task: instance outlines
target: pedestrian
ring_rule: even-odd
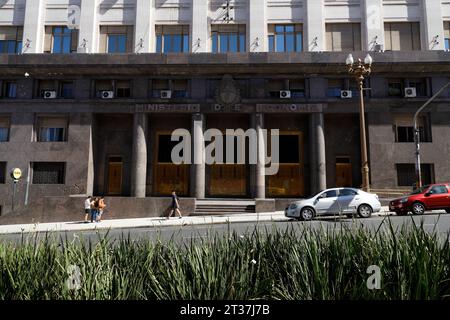
[[[91,212],[91,196],[88,196],[85,200],[84,204],[85,214],[84,222],[87,223],[88,221],[88,217]]]
[[[104,201],[104,196],[102,196],[102,198],[101,196],[99,200],[98,213],[97,218],[97,222],[101,222],[101,218],[105,207],[106,207],[106,205]]]
[[[92,222],[96,221],[97,213],[98,215],[99,205],[99,199],[97,196],[91,203],[91,222]]]
[[[179,199],[177,195],[176,194],[175,190],[172,191],[172,197],[171,195],[172,200],[171,205],[171,209],[170,213],[168,217],[168,219],[171,217],[174,212],[177,212],[179,216],[179,219],[183,218],[182,217],[181,213],[179,207],[180,209],[179,203]]]

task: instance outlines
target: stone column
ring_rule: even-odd
[[[444,30],[443,23],[441,17],[443,16],[442,9],[442,0],[423,0],[423,20],[425,38],[422,42],[422,50],[445,50],[444,34]]]
[[[256,132],[257,136],[257,147],[256,149],[257,153],[256,158],[258,163],[251,165],[254,169],[254,189],[253,193],[255,198],[260,199],[265,199],[265,164],[266,146],[266,142],[264,139],[263,128],[264,130],[264,115],[261,113],[252,114],[252,125]]]
[[[88,153],[88,166],[86,191],[87,195],[92,195],[93,193],[94,187],[95,171],[94,167],[93,150],[94,140],[93,133],[94,127],[93,129],[94,123],[94,114],[90,113],[88,117],[88,122],[87,124],[89,133],[88,134],[89,138],[88,139],[89,148]]]
[[[382,15],[383,9],[382,0],[366,0],[361,4],[362,14],[362,30],[361,34],[362,38],[362,50],[373,51],[376,44],[384,45],[384,36],[383,13]]]
[[[154,6],[154,0],[136,0],[135,32],[134,34],[135,38],[134,40],[135,48],[134,53],[148,53],[153,51],[151,45],[151,41],[154,37],[154,22],[153,18]]]
[[[304,23],[303,25],[306,30],[304,32],[305,37],[304,44],[304,51],[324,51],[326,48],[325,38],[324,9],[324,0],[307,0],[304,2],[306,5],[306,10],[304,10]]]
[[[209,2],[204,0],[192,0],[192,13],[191,36],[191,52],[195,53],[204,52],[209,52],[209,37],[208,14],[208,6]]]
[[[77,51],[80,53],[98,53],[99,33],[98,18],[97,13],[97,9],[99,4],[99,0],[81,0],[81,11],[80,22],[79,39],[79,43]]]
[[[312,113],[310,116],[310,134],[311,154],[312,152],[311,161],[311,193],[315,193],[321,190],[325,190],[327,186],[326,181],[326,158],[325,147],[324,126],[324,122],[323,113],[322,112],[318,113]]]
[[[24,27],[23,34],[23,44],[22,53],[43,53],[43,48],[45,12],[45,0],[27,0],[25,3],[26,6],[25,9]]]
[[[248,18],[247,35],[248,41],[247,39],[248,52],[263,52],[268,50],[268,45],[266,40],[267,36],[266,11],[266,0],[259,0],[255,1],[248,1],[249,4],[248,9]]]
[[[193,153],[192,174],[192,178],[193,184],[191,184],[191,195],[196,198],[199,199],[205,198],[205,148],[204,143],[203,134],[205,127],[205,118],[204,114],[197,113],[192,115],[192,129]]]
[[[144,113],[134,113],[133,136],[132,157],[131,170],[131,197],[137,197],[142,198],[146,196],[146,184],[147,156],[147,143],[146,139],[147,129],[147,115]]]

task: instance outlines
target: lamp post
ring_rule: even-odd
[[[353,75],[358,83],[360,100],[360,131],[361,145],[362,177],[362,189],[367,192],[370,192],[369,175],[369,167],[367,153],[366,131],[365,126],[364,98],[363,95],[363,85],[365,77],[369,75],[371,71],[372,58],[368,53],[364,60],[364,63],[359,59],[355,62],[352,55],[350,53],[346,59],[346,65],[347,65],[349,74]]]

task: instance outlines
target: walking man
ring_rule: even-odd
[[[176,194],[175,190],[172,191],[172,196],[171,211],[168,217],[168,219],[171,217],[174,212],[177,212],[179,216],[179,219],[183,218],[182,217],[181,213],[179,208],[180,208],[179,204],[179,200]]]
[[[84,222],[88,223],[88,217],[91,212],[91,196],[88,196],[85,201],[84,203],[85,215]]]

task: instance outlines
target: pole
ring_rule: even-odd
[[[14,211],[15,198],[16,188],[17,180],[13,180],[13,187],[12,202],[12,211]]]
[[[364,78],[361,74],[358,78],[359,85],[360,105],[360,131],[361,145],[362,175],[362,189],[367,192],[370,192],[369,175],[369,170],[367,152],[366,130],[365,125],[364,97],[363,96],[363,82]]]
[[[414,130],[415,154],[415,163],[417,187],[419,188],[422,187],[421,169],[420,148],[420,131],[418,127],[418,116],[420,112],[438,96],[450,85],[450,82],[446,84],[420,107],[416,112],[414,116],[413,122]]]
[[[30,178],[29,174],[28,174],[26,182],[26,187],[25,198],[24,205],[27,206],[28,204],[29,190]]]

